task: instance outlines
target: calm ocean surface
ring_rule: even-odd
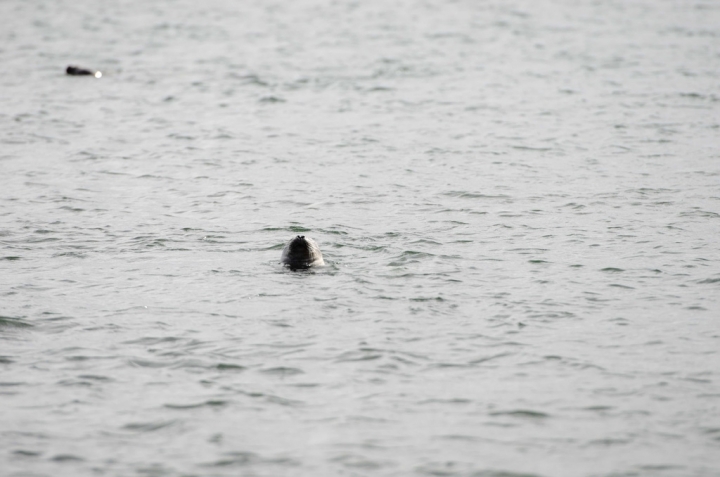
[[[0,477],[163,476],[715,477],[720,475],[720,2],[712,0],[420,0],[178,1],[2,0],[0,9]],[[308,272],[290,272],[278,264],[283,244],[299,233],[316,239],[328,265]],[[103,71],[102,78],[65,76],[70,63]]]

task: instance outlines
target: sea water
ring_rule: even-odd
[[[718,476],[720,466],[720,3],[709,0],[554,0],[178,1],[3,0],[0,11],[0,476],[424,476],[527,477]],[[278,264],[283,244],[298,234],[313,237],[323,251],[327,266],[295,273]],[[68,64],[102,71],[102,78],[66,76]]]

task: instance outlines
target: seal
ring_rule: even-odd
[[[66,74],[73,76],[94,76],[99,79],[103,74],[99,71],[93,71],[75,66],[71,65],[66,68]]]
[[[307,269],[314,266],[320,266],[325,265],[321,252],[318,245],[313,239],[298,235],[287,243],[282,251],[281,262],[286,266],[292,270],[298,270]]]

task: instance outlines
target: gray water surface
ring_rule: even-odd
[[[434,476],[521,477],[719,476],[720,460],[720,3],[706,0],[367,1],[33,1],[0,1],[0,468],[1,476]],[[283,243],[300,233],[318,241],[328,266],[293,273],[278,264]],[[65,76],[69,63],[103,70],[101,78]]]

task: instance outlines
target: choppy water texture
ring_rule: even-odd
[[[0,1],[0,377],[0,475],[5,476],[569,476],[720,476],[720,245],[720,3],[708,0],[380,1],[32,1]],[[278,265],[282,244],[299,233],[317,239],[328,266],[294,274]],[[101,69],[103,78],[64,76],[67,64]]]

